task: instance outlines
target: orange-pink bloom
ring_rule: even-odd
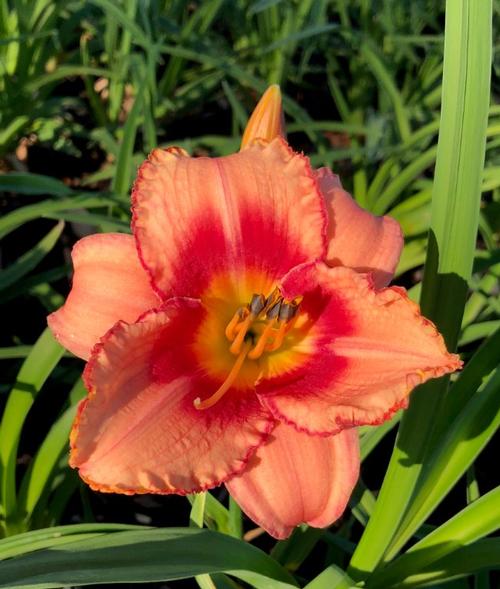
[[[357,425],[380,423],[407,404],[408,394],[417,384],[460,368],[460,359],[446,350],[442,337],[400,287],[388,287],[404,244],[398,223],[387,217],[375,217],[357,205],[329,169],[313,170],[307,157],[294,152],[284,140],[279,90],[273,86],[264,96],[249,124],[240,153],[220,158],[191,158],[181,149],[156,149],[141,167],[133,190],[133,236],[118,234],[93,235],[80,240],[73,249],[74,283],[65,305],[49,317],[49,325],[60,343],[87,362],[83,377],[89,394],[81,406],[71,434],[71,464],[94,490],[123,493],[193,493],[224,483],[245,512],[272,535],[283,539],[301,522],[323,528],[342,515],[359,473]]]

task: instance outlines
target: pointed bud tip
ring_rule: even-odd
[[[241,144],[241,149],[244,149],[253,140],[259,138],[269,141],[278,136],[285,137],[284,122],[284,116],[282,106],[281,91],[279,85],[273,83],[265,92],[256,106],[249,120],[244,132]]]

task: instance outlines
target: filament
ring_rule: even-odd
[[[248,330],[255,318],[251,313],[247,318],[234,328],[234,331],[237,331],[237,334],[232,343],[229,349],[232,354],[237,355],[241,353],[244,340]]]
[[[266,325],[255,346],[248,354],[248,358],[254,360],[259,358],[263,353],[270,337],[274,331],[273,326],[275,321],[271,321]]]
[[[234,383],[252,346],[250,342],[245,342],[231,370],[222,385],[209,397],[202,401],[198,396],[193,403],[195,408],[199,410],[203,410],[213,406],[221,399]]]

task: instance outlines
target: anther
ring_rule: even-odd
[[[267,296],[265,310],[266,312],[278,302],[282,300],[281,294],[279,290],[277,288],[270,294],[268,298]]]
[[[274,303],[267,311],[266,316],[269,319],[275,319],[279,317],[282,303],[280,299]]]
[[[266,298],[261,294],[253,294],[249,307],[251,313],[257,317],[262,311],[266,305]]]
[[[279,317],[280,321],[284,321],[286,322],[292,319],[296,315],[298,308],[296,304],[293,301],[289,303],[282,303],[280,309],[279,313]]]

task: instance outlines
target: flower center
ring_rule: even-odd
[[[250,302],[244,307],[238,309],[225,328],[225,335],[230,343],[229,351],[236,356],[235,363],[221,386],[208,398],[202,401],[199,397],[194,400],[194,406],[198,409],[206,409],[218,402],[231,387],[235,381],[246,359],[257,360],[266,352],[273,352],[279,349],[282,345],[286,335],[294,326],[298,316],[298,310],[303,297],[298,297],[289,301],[285,300],[277,288],[267,298],[262,294],[254,294]]]

